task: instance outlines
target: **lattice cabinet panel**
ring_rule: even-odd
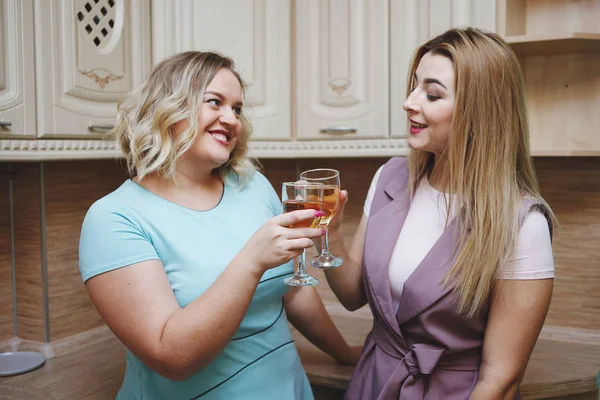
[[[79,136],[92,137],[97,136],[114,125],[117,103],[142,83],[151,69],[150,39],[150,0],[37,0],[36,5],[36,28],[36,42],[41,43],[36,48],[38,86],[41,90],[40,117],[38,128],[38,136]]]

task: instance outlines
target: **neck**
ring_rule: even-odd
[[[184,168],[178,166],[175,171],[174,179],[172,179],[165,177],[159,172],[154,172],[145,176],[141,180],[135,177],[134,181],[143,185],[150,185],[156,187],[160,187],[164,189],[171,189],[175,188],[182,190],[193,190],[198,189],[203,190],[204,188],[213,186],[218,181],[220,181],[220,176],[216,170],[208,170],[204,171],[198,170],[192,172]]]
[[[444,176],[444,172],[446,165],[445,158],[441,157],[437,153],[434,157],[434,165],[433,169],[428,177],[429,183],[432,187],[438,191],[443,192],[447,192],[447,186],[448,182],[446,182]]]
[[[196,170],[190,173],[190,170],[183,169],[178,166],[175,172],[175,180],[167,178],[158,173],[153,173],[146,176],[142,180],[134,179],[139,185],[156,194],[176,204],[195,210],[209,210],[216,206],[220,201],[224,188],[223,183],[220,176],[216,170],[210,170],[203,172]]]

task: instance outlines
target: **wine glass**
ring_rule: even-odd
[[[322,209],[324,186],[318,183],[302,182],[284,182],[282,185],[282,202],[284,212],[288,212],[305,209],[312,209],[316,211],[321,211]],[[306,271],[305,256],[305,249],[298,258],[298,268],[293,276],[285,279],[284,283],[291,286],[313,286],[319,283],[318,279],[309,275]],[[288,227],[292,228],[303,228],[307,227],[316,228],[319,224],[320,217],[312,220],[302,221]]]
[[[305,171],[300,174],[300,179],[312,183],[318,183],[323,184],[323,203],[322,210],[325,214],[320,220],[320,224],[325,226],[325,236],[322,247],[321,254],[311,260],[310,265],[316,268],[326,269],[339,267],[343,262],[343,258],[332,254],[329,249],[328,227],[329,223],[339,209],[339,201],[340,181],[339,172],[334,169],[320,168]]]

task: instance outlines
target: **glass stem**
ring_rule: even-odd
[[[329,239],[328,228],[326,225],[325,230],[325,234],[326,235],[322,236],[322,249],[321,254],[329,255],[330,254],[329,247]]]
[[[302,253],[298,258],[298,269],[296,275],[299,276],[305,276],[307,275],[306,271],[305,256],[305,251],[304,249]]]

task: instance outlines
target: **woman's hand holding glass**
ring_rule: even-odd
[[[297,209],[299,210],[282,214],[272,218],[253,234],[244,247],[240,254],[249,264],[256,267],[261,275],[267,270],[284,264],[302,254],[305,249],[313,246],[313,239],[323,236],[323,230],[319,228],[310,228],[320,218],[321,212],[310,209]],[[305,226],[301,229],[291,228]]]
[[[323,185],[323,204],[322,209],[325,214],[321,219],[320,223],[325,229],[325,239],[322,248],[321,253],[310,261],[310,265],[316,268],[326,269],[339,267],[343,262],[343,258],[332,254],[329,249],[329,224],[335,216],[338,211],[340,204],[340,179],[339,172],[334,169],[319,168],[305,171],[300,174],[300,180],[312,183],[318,183]]]

